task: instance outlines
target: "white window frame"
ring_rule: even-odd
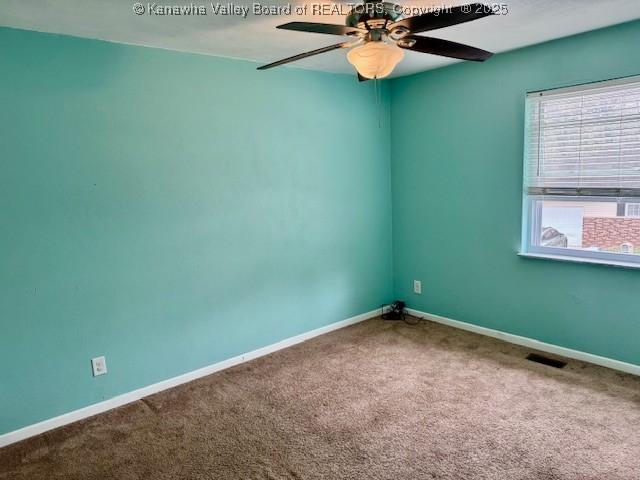
[[[588,189],[565,189],[576,191],[553,195],[561,192],[547,192],[533,193],[527,192],[526,184],[523,195],[522,240],[519,255],[526,257],[533,257],[564,261],[587,263],[593,263],[640,269],[640,255],[555,247],[539,246],[539,236],[541,232],[541,201],[588,201],[626,203],[625,212],[628,217],[628,204],[640,204],[640,198],[636,197],[624,198],[621,191],[615,192],[595,192]],[[550,90],[549,92],[567,92],[588,90],[597,86],[623,84],[627,82],[637,82],[639,77],[631,77],[627,79],[621,79]],[[529,141],[525,123],[525,145]],[[528,167],[525,162],[525,173]],[[545,92],[536,92],[541,95]]]
[[[537,202],[542,201],[565,201],[569,202],[582,201],[589,201],[617,203],[626,200],[613,197],[591,196],[574,197],[570,196],[526,195],[525,199],[524,232],[524,239],[521,254],[525,256],[560,257],[567,259],[573,258],[585,261],[593,260],[597,263],[605,263],[609,260],[613,264],[623,263],[640,268],[640,255],[566,248],[540,246],[538,240],[541,229],[541,209]]]
[[[640,202],[633,202],[633,201],[625,204],[625,217],[636,218],[640,218]],[[633,214],[629,213],[630,208],[629,207],[637,208],[637,213]]]

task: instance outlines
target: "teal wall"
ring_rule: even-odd
[[[495,56],[485,64],[462,64],[390,81],[378,107],[372,84],[358,84],[353,77],[285,69],[257,73],[253,63],[0,28],[0,426],[1,434],[375,308],[396,295],[417,309],[640,365],[639,271],[520,258],[524,92],[640,73],[640,21]],[[110,374],[92,379],[89,359],[106,354]],[[412,279],[423,280],[423,295],[412,294]]]
[[[517,256],[521,234],[524,93],[531,91],[640,74],[640,22],[634,22],[495,56],[484,64],[466,63],[391,81],[391,113],[394,272],[395,294],[416,309],[640,365],[640,271],[521,258]],[[412,294],[412,280],[423,280],[423,295]]]
[[[0,434],[133,390],[277,341],[373,309],[391,298],[391,219],[388,110],[386,96],[380,109],[376,104],[372,84],[360,84],[349,76],[282,69],[259,73],[253,63],[0,28],[0,410]],[[90,357],[107,355],[109,375],[91,378]]]

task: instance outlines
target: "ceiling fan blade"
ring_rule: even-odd
[[[359,73],[357,73],[357,77],[359,82],[362,82],[372,80],[368,78],[363,76]]]
[[[389,26],[388,29],[392,30],[397,27],[404,27],[409,29],[412,33],[416,33],[438,29],[471,21],[492,15],[494,14],[490,6],[486,6],[480,3],[471,4],[448,8],[426,13],[422,15],[411,17],[401,20]]]
[[[448,57],[465,60],[468,60],[481,62],[486,60],[491,57],[493,53],[477,48],[442,39],[413,35],[409,35],[403,38],[408,39],[415,40],[415,44],[410,47],[403,47],[401,43],[397,44],[402,48],[414,51]]]
[[[277,26],[276,28],[281,29],[291,30],[305,32],[317,33],[337,35],[351,35],[357,33],[366,33],[366,30],[362,30],[357,28],[334,24],[328,24],[309,22],[291,22]]]
[[[323,53],[342,48],[350,47],[350,42],[344,42],[332,45],[307,52],[283,59],[266,65],[261,66],[256,69],[263,70],[275,67],[281,65],[299,60],[308,57]]]

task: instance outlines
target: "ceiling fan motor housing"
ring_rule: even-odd
[[[386,30],[387,25],[402,19],[402,9],[396,4],[379,0],[369,0],[360,5],[355,6],[349,13],[346,19],[346,26],[362,29],[368,31],[375,30]],[[408,33],[408,28],[407,30],[402,37]]]

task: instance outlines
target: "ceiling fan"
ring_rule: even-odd
[[[491,57],[493,53],[473,47],[442,39],[420,36],[415,34],[476,20],[493,14],[492,7],[480,3],[476,3],[430,11],[420,15],[403,19],[401,6],[381,0],[365,0],[364,4],[355,6],[347,15],[345,26],[341,25],[307,22],[290,22],[276,27],[280,29],[354,37],[354,40],[339,43],[300,54],[258,67],[258,70],[264,70],[330,51],[345,48],[351,49],[347,54],[348,61],[355,67],[360,81],[383,78],[389,75],[404,56],[404,50],[408,50],[465,60],[482,62]]]

